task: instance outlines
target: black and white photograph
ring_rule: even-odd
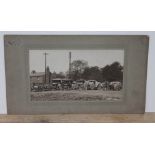
[[[108,35],[56,35],[5,35],[5,48],[6,52],[5,57],[6,61],[6,65],[7,100],[9,114],[104,114],[144,113],[145,109],[145,102],[147,62],[149,39],[147,35]],[[14,96],[18,96],[15,99]]]
[[[123,98],[123,79],[124,57],[124,50],[118,49],[111,49],[103,50],[29,50],[29,62],[30,84],[30,97],[31,101],[121,101]]]

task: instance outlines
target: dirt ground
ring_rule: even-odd
[[[34,101],[55,101],[59,100],[66,101],[74,101],[78,100],[85,101],[99,101],[103,100],[108,101],[117,101],[122,100],[122,92],[120,91],[112,91],[94,90],[74,90],[66,91],[62,90],[64,91],[53,91],[35,92],[31,92],[31,100]]]

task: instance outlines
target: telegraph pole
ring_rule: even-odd
[[[71,78],[71,52],[69,52],[69,78]]]
[[[49,54],[45,52],[44,54],[45,56],[45,85],[46,83],[46,56]]]

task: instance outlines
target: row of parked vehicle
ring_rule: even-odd
[[[70,79],[53,79],[50,84],[33,83],[32,88],[31,86],[31,91],[42,91],[59,90],[113,90],[118,91],[122,89],[122,83],[117,81],[109,82],[107,81],[103,82],[99,82],[95,80],[80,80],[74,81]]]

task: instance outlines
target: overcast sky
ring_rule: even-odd
[[[89,66],[94,66],[103,67],[108,64],[110,64],[116,61],[120,62],[122,66],[123,64],[124,66],[124,50],[31,50],[29,51],[29,55],[30,73],[32,70],[36,70],[38,72],[44,72],[45,64],[45,57],[43,53],[48,53],[47,58],[47,66],[49,66],[51,72],[55,71],[56,72],[65,72],[68,70],[69,66],[69,52],[73,53],[72,54],[72,61],[77,60],[85,60],[87,61]]]

